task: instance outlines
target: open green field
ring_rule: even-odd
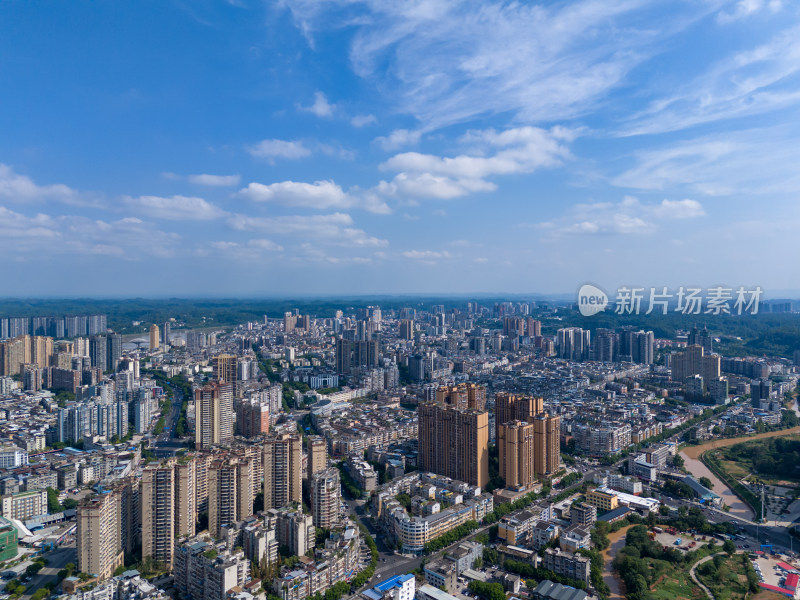
[[[650,588],[649,600],[677,600],[681,599],[694,600],[701,600],[707,598],[705,594],[691,579],[688,574],[688,570],[676,570],[672,564],[665,561],[650,559],[650,568],[661,573],[655,578],[655,582]],[[654,563],[663,563],[658,566]]]
[[[771,438],[746,442],[723,448],[714,449],[709,452],[716,460],[717,464],[729,475],[736,479],[744,479],[755,475],[761,480],[769,484],[777,484],[785,482],[790,484],[800,482],[800,469],[795,468],[800,464],[800,435],[796,434],[777,438]]]
[[[751,587],[750,581],[758,579],[746,555],[742,554],[735,554],[731,556],[718,556],[713,560],[707,562],[697,568],[696,573],[697,578],[711,590],[716,600],[744,600]]]

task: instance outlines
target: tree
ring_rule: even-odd
[[[723,551],[727,553],[730,557],[731,556],[736,552],[736,547],[733,541],[729,539],[723,543]]]
[[[684,459],[678,454],[676,454],[672,459],[673,464],[676,468],[680,469],[684,467]]]
[[[708,477],[704,476],[699,478],[699,483],[705,487],[709,489],[713,489],[713,483]]]
[[[59,491],[51,487],[47,487],[47,491],[48,513],[54,513],[62,512],[63,508],[59,500]]]

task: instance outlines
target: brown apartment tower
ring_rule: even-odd
[[[484,488],[489,481],[488,468],[488,412],[471,409],[460,409],[447,405],[436,403],[428,403],[419,405],[419,456],[422,469]]]
[[[560,416],[547,416],[544,411],[542,398],[504,393],[499,393],[495,400],[496,435],[500,465],[500,473],[508,487],[521,485],[529,486],[535,478],[554,473],[558,470],[560,459]]]
[[[476,384],[461,383],[461,384],[450,386],[441,386],[436,391],[436,401],[462,409],[469,408],[484,412],[486,403],[486,387]]]

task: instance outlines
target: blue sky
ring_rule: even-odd
[[[5,258],[0,296],[237,296],[372,293],[571,292],[588,280],[605,286],[760,285],[768,291],[798,290],[797,232],[800,228],[800,4],[786,0],[590,0],[567,2],[257,1],[47,2],[14,0],[0,3],[0,252]]]

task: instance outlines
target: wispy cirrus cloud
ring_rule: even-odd
[[[692,199],[673,200],[665,199],[658,203],[643,203],[634,197],[628,196],[619,202],[605,202],[581,203],[572,207],[563,215],[554,220],[529,225],[534,228],[552,235],[641,235],[654,233],[664,222],[697,218],[705,216],[705,211],[701,203]]]
[[[701,124],[762,114],[800,104],[800,26],[793,25],[778,32],[767,42],[725,57],[690,81],[675,93],[655,100],[643,110],[632,115],[627,125],[621,130],[620,135],[656,134],[682,130]]]
[[[286,3],[303,33],[311,40],[317,31],[346,26],[353,34],[350,43],[350,62],[356,74],[377,83],[386,97],[402,112],[415,116],[427,130],[473,119],[481,115],[511,113],[524,122],[544,122],[576,117],[594,109],[596,101],[621,84],[632,70],[659,51],[659,41],[713,10],[713,6],[676,7],[674,14],[663,16],[657,29],[650,23],[650,3],[639,0],[608,1],[588,0],[560,4],[492,3],[475,0],[392,3],[377,0],[318,2],[311,0],[290,0]],[[513,51],[509,51],[509,40],[513,40]]]
[[[322,215],[298,216],[256,217],[240,214],[234,215],[229,218],[228,223],[232,228],[243,231],[255,231],[269,234],[287,236],[303,236],[332,245],[359,247],[379,247],[388,245],[387,240],[368,235],[364,230],[354,227],[354,221],[350,215],[338,212]]]
[[[239,175],[223,175],[201,174],[187,176],[187,181],[192,184],[215,187],[225,187],[238,185],[241,178]]]
[[[55,255],[96,255],[135,259],[143,255],[166,257],[175,255],[181,237],[174,233],[161,231],[151,223],[132,217],[109,221],[72,215],[53,216],[41,213],[30,216],[0,206],[0,248],[6,256],[27,260],[40,258],[50,260]]]
[[[307,157],[311,155],[311,151],[302,141],[296,140],[266,139],[246,147],[247,152],[253,156],[259,158],[273,159],[277,158],[290,159],[298,159]]]

